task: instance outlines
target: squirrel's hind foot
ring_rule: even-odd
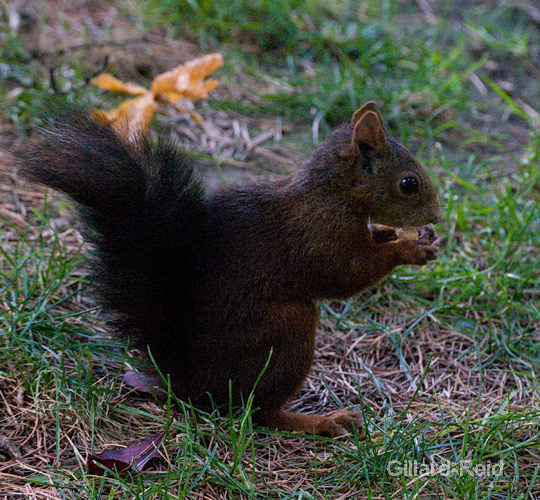
[[[352,412],[343,409],[334,411],[323,415],[305,415],[288,412],[282,409],[276,412],[259,414],[257,422],[265,426],[274,427],[280,430],[320,435],[331,437],[338,437],[357,431],[360,437],[364,436],[363,426],[364,422],[362,415],[356,412]]]

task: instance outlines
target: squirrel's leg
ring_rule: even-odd
[[[347,434],[356,428],[361,432],[363,421],[361,415],[344,410],[339,410],[323,415],[305,415],[288,412],[283,409],[283,405],[297,392],[307,375],[313,360],[315,334],[319,319],[319,309],[311,302],[307,303],[292,302],[287,304],[279,303],[268,303],[258,312],[262,315],[271,317],[273,330],[266,332],[265,338],[271,338],[273,353],[267,370],[262,377],[255,391],[255,406],[260,408],[253,415],[254,423],[287,431],[336,436]]]
[[[397,239],[389,241],[377,242],[379,238],[384,240],[390,233],[375,231],[375,238],[371,232],[366,232],[364,238],[359,244],[359,255],[351,257],[345,267],[337,270],[335,274],[339,274],[340,278],[336,283],[327,281],[319,291],[320,297],[345,297],[353,295],[366,288],[373,285],[389,274],[398,265],[424,265],[429,261],[436,258],[439,250],[439,240],[432,228],[421,228],[419,239],[414,241],[403,239]]]
[[[268,427],[274,427],[280,430],[291,431],[335,437],[344,435],[349,433],[356,429],[361,436],[364,435],[363,428],[363,419],[360,413],[352,412],[345,410],[338,410],[322,415],[306,415],[289,412],[283,409],[275,411],[266,411],[262,410],[254,415],[255,422]]]

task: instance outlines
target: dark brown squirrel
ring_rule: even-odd
[[[341,409],[322,416],[294,414],[284,410],[284,404],[295,394],[308,374],[314,356],[314,338],[319,319],[317,300],[348,297],[379,281],[399,264],[423,265],[437,256],[439,246],[432,228],[424,226],[417,241],[397,239],[393,227],[420,226],[437,222],[441,217],[437,195],[424,169],[402,145],[387,134],[375,102],[369,102],[353,114],[352,122],[336,130],[297,171],[278,181],[224,186],[207,195],[193,174],[191,160],[170,141],[142,138],[125,142],[109,128],[78,109],[64,110],[52,121],[44,143],[31,142],[19,153],[21,175],[67,194],[79,204],[87,238],[95,246],[94,277],[101,300],[113,315],[115,328],[149,350],[163,373],[170,374],[177,396],[204,408],[245,401],[268,361],[254,393],[254,422],[279,429],[336,436],[363,425],[360,414]]]

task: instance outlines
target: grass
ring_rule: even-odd
[[[201,158],[217,158],[220,176],[227,179],[232,165],[246,175],[276,175],[271,163],[282,160],[288,168],[311,150],[337,122],[345,120],[364,100],[377,99],[392,132],[415,151],[431,173],[440,196],[446,221],[437,229],[443,237],[443,250],[437,262],[420,269],[399,268],[384,284],[349,301],[324,303],[314,368],[291,409],[319,413],[350,406],[365,412],[367,440],[355,436],[334,440],[252,429],[249,410],[230,418],[201,412],[169,395],[166,404],[134,393],[121,380],[126,365],[138,364],[138,354],[107,333],[84,275],[85,249],[63,200],[21,183],[9,166],[9,155],[0,153],[2,227],[0,266],[0,498],[206,498],[321,498],[376,498],[539,499],[540,422],[539,201],[539,32],[526,7],[486,2],[342,2],[281,0],[277,2],[225,2],[145,0],[138,9],[130,1],[113,13],[97,1],[94,8],[112,22],[98,22],[79,5],[74,10],[60,2],[72,31],[81,32],[81,25],[104,39],[137,34],[142,26],[196,43],[203,50],[223,50],[227,64],[218,76],[223,82],[214,97],[196,108],[223,136],[217,142],[208,130],[162,113],[155,125],[193,148]],[[38,57],[3,25],[3,45],[0,49],[2,124],[11,122],[22,134],[34,125],[40,104],[51,91],[48,63],[58,68],[56,85],[68,98],[102,105],[105,96],[84,83],[93,70],[85,61],[85,51]],[[86,456],[166,430],[165,459],[140,475],[99,477],[87,475]],[[235,120],[253,136],[280,122],[287,132],[280,141],[269,139],[260,150],[248,149],[233,133]],[[42,11],[42,32],[51,47],[81,43],[56,21],[60,14]],[[486,477],[460,472],[466,461],[474,466],[497,466]],[[199,143],[182,133],[184,125],[206,140]],[[441,463],[454,468],[444,475]]]

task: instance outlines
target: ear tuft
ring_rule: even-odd
[[[354,112],[351,122],[354,127],[358,121],[363,117],[365,113],[369,111],[373,112],[382,120],[379,110],[375,101],[369,101],[360,108]]]
[[[380,116],[373,111],[366,109],[362,115],[357,121],[354,126],[354,130],[352,139],[353,145],[360,143],[366,144],[372,147],[376,152],[381,152],[387,149],[388,145],[385,131]]]

